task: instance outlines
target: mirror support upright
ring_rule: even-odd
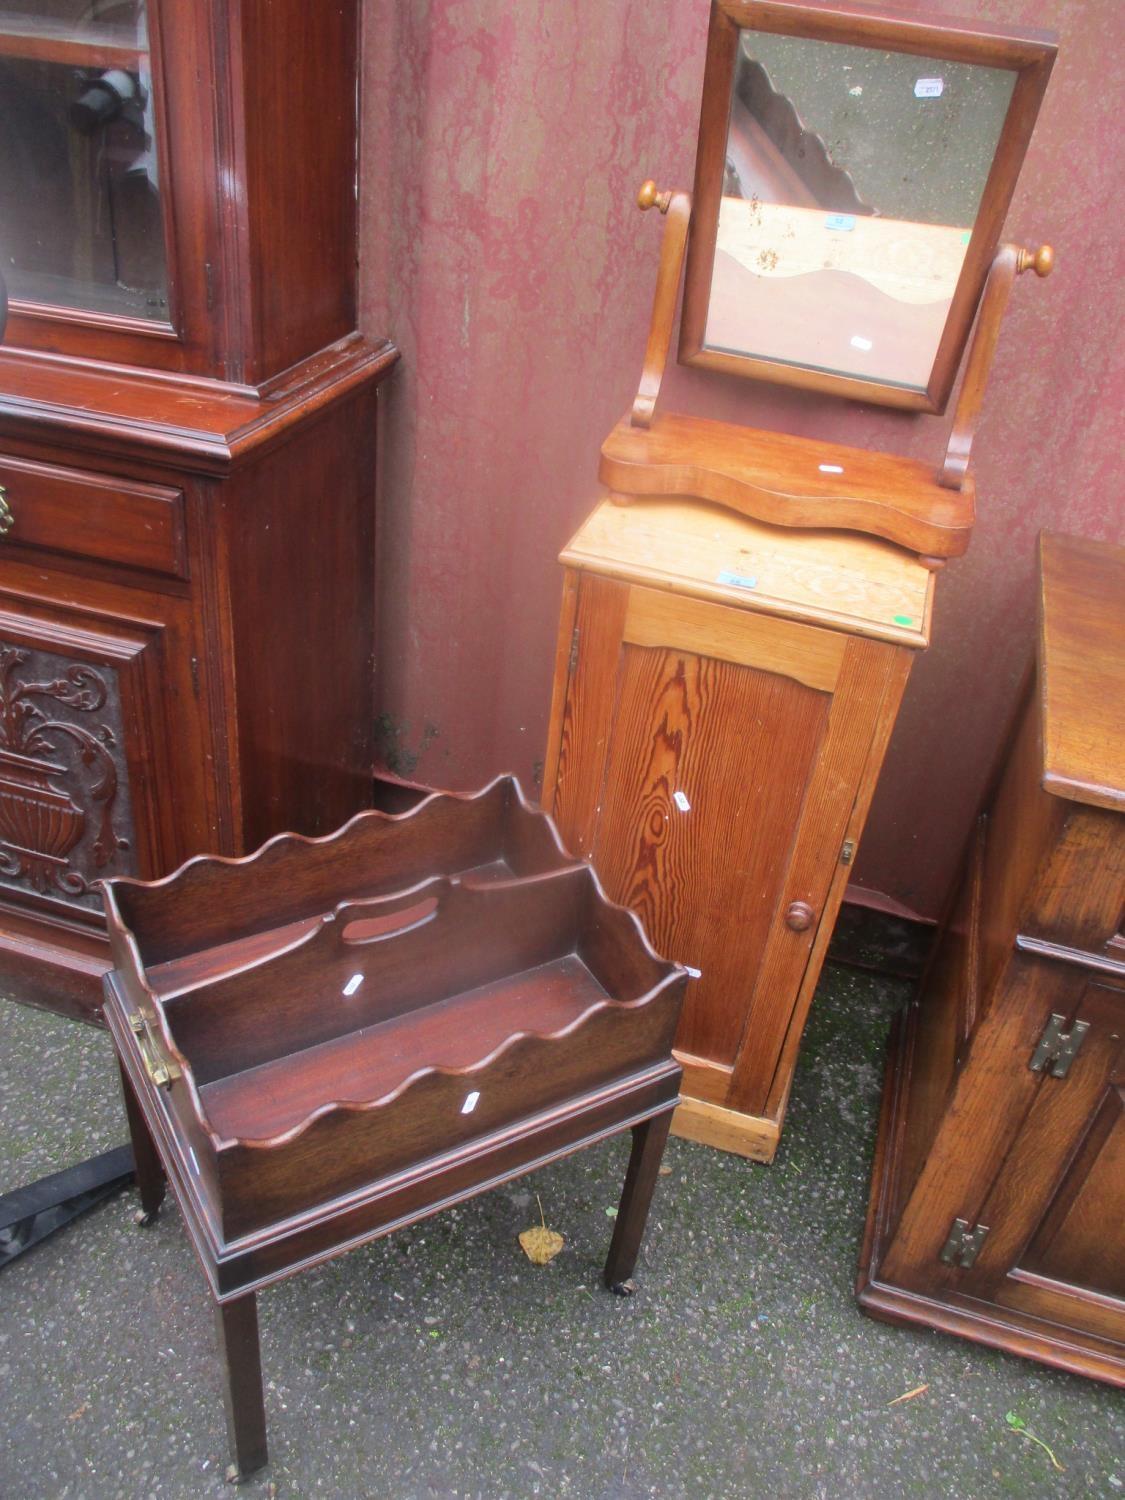
[[[646,180],[637,196],[638,207],[644,212],[655,205],[666,218],[649,333],[641,379],[631,415],[631,425],[645,429],[651,426],[668,357],[690,222],[691,197],[682,190],[658,191],[653,180]]]
[[[992,262],[979,310],[966,364],[965,376],[956,407],[945,459],[939,474],[939,483],[951,489],[962,489],[967,479],[971,449],[996,348],[1001,323],[1015,277],[1032,268],[1040,279],[1048,276],[1055,265],[1052,246],[1043,245],[1034,251],[1006,243],[999,248]]]

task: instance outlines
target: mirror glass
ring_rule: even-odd
[[[797,37],[742,30],[737,47],[710,295],[703,342],[706,349],[920,390],[927,386],[1017,77],[1013,70]]]

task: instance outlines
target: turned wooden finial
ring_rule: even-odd
[[[654,181],[650,179],[645,181],[639,190],[637,197],[637,205],[642,211],[646,211],[655,205],[663,215],[667,213],[672,195],[671,191],[659,191]]]
[[[1028,269],[1033,269],[1038,277],[1045,278],[1050,274],[1054,266],[1054,250],[1049,244],[1043,244],[1033,251],[1023,248],[1019,249],[1017,265],[1017,274],[1021,274]]]

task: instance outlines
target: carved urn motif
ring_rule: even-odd
[[[55,882],[66,880],[67,856],[82,836],[86,821],[84,813],[68,794],[52,785],[49,778],[61,769],[53,764],[0,748],[0,840],[6,848],[0,858],[17,860],[26,876],[39,891],[44,892]]]

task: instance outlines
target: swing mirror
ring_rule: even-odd
[[[712,6],[681,327],[680,361],[916,410],[940,412],[948,399],[1055,56],[1054,42],[1043,33],[1002,33],[976,24],[926,22],[873,9],[767,0],[716,0]]]

